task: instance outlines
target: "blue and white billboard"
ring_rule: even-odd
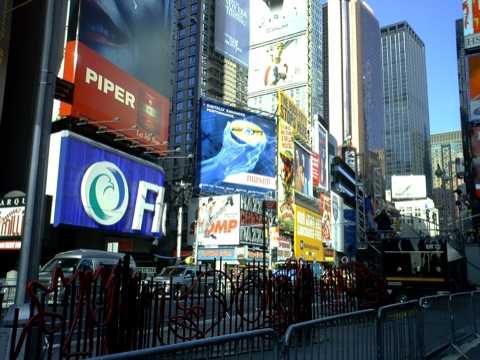
[[[248,66],[250,37],[249,36],[249,25],[250,0],[216,0],[215,5],[215,50],[230,59],[244,66]]]
[[[237,192],[248,192],[254,194],[263,194],[270,191],[275,191],[276,185],[276,125],[274,119],[235,109],[224,105],[211,102],[203,101],[201,108],[199,152],[199,178],[198,186],[203,193],[223,194]]]
[[[54,197],[52,213],[52,220],[54,227],[61,224],[91,228],[121,233],[138,234],[148,236],[157,236],[161,233],[164,213],[164,173],[162,169],[145,161],[126,154],[67,131],[62,131],[51,136],[47,192]]]

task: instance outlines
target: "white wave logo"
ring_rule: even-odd
[[[101,161],[93,164],[88,168],[83,177],[81,185],[81,197],[83,206],[86,213],[94,220],[98,223],[104,225],[113,225],[120,221],[124,215],[127,209],[129,196],[127,182],[122,172],[115,164],[105,161]]]

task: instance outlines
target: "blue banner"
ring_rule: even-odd
[[[275,191],[276,185],[276,129],[275,120],[255,114],[237,110],[227,106],[210,102],[202,102],[199,149],[199,181],[198,185],[203,194],[223,194],[239,192],[246,192],[254,194],[263,194],[270,191]]]
[[[158,236],[161,230],[163,213],[164,185],[164,173],[162,169],[146,162],[68,132],[63,132],[52,135],[51,152],[58,152],[58,174],[55,192],[53,226],[62,224],[99,229],[112,232],[138,234],[149,236]],[[55,162],[50,161],[50,167],[54,167]],[[49,169],[49,173],[57,169]]]
[[[243,66],[248,66],[250,38],[249,31],[249,0],[216,0],[215,13],[215,50],[218,52]]]
[[[344,247],[344,251],[345,255],[350,256],[355,256],[357,247],[356,242],[356,214],[355,210],[345,205],[344,210],[344,240],[345,244]]]

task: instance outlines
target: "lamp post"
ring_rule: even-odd
[[[181,258],[182,235],[183,233],[183,207],[189,203],[191,196],[191,183],[187,183],[182,180],[180,182],[174,183],[173,188],[174,200],[174,204],[177,208],[177,224],[176,247],[176,252],[177,262],[180,262]]]

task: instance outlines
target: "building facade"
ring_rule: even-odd
[[[439,220],[441,228],[445,229],[452,225],[457,218],[459,213],[456,204],[456,198],[454,191],[463,184],[463,180],[458,177],[459,166],[463,163],[463,148],[461,132],[459,131],[449,132],[431,135],[432,174],[434,174],[432,186],[432,196],[436,206],[439,210]]]
[[[385,136],[385,154],[387,186],[391,175],[426,175],[428,189],[430,194],[432,177],[430,161],[430,134],[425,53],[425,47],[423,42],[407,22],[401,22],[381,28],[383,82],[384,96]]]
[[[174,92],[172,98],[172,113],[169,131],[169,146],[171,151],[179,156],[172,155],[169,159],[164,160],[163,164],[167,174],[167,179],[174,182],[181,179],[191,182],[195,179],[196,149],[196,141],[198,137],[199,101],[200,97],[208,97],[236,106],[247,106],[247,90],[248,68],[224,56],[215,50],[214,42],[215,36],[215,0],[177,0],[175,4],[176,22],[176,35],[175,39],[176,55],[174,59],[176,65],[174,79]]]

